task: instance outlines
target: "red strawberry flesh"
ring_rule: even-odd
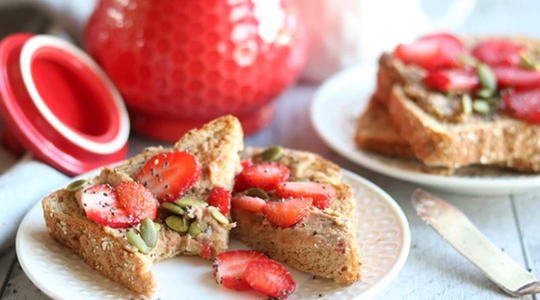
[[[262,199],[256,197],[246,196],[236,196],[238,197],[233,197],[231,200],[231,205],[233,210],[244,210],[256,213],[262,212],[264,207],[267,203]]]
[[[115,187],[119,204],[124,207],[126,211],[139,221],[149,218],[153,220],[157,217],[157,215],[159,204],[158,202],[150,191],[139,183],[132,181],[122,181]]]
[[[312,204],[312,200],[309,198],[296,198],[291,200],[286,199],[282,201],[278,201],[268,202],[263,208],[263,213],[266,219],[272,224],[279,227],[284,228],[290,227],[294,225],[303,219],[307,214]]]
[[[82,206],[85,211],[88,218],[89,219],[105,226],[108,226],[114,228],[126,228],[139,222],[139,221],[127,212],[120,204],[117,199],[117,194],[111,186],[106,184],[99,184],[101,185],[90,186],[83,191],[80,201]]]
[[[296,285],[294,279],[288,270],[282,264],[270,259],[263,260],[256,260],[249,263],[244,273],[244,280],[253,288],[261,292],[270,297],[277,299],[285,299],[295,291]]]
[[[238,250],[236,251],[228,251],[217,255],[213,262],[213,274],[217,283],[229,289],[244,290],[248,290],[252,288],[248,285],[244,279],[244,271],[249,263],[256,260],[267,259],[266,255],[257,251],[247,250]]]
[[[540,124],[540,88],[533,90],[520,92],[510,93],[505,94],[503,97],[506,107],[510,114],[517,118],[523,119],[533,123]]]
[[[190,153],[184,152],[165,152],[156,155],[149,159],[136,176],[137,181],[150,190],[156,197],[159,201],[173,202],[193,186],[199,178],[201,173],[201,166],[196,156]]]
[[[250,187],[256,187],[260,188],[264,190],[273,190],[278,183],[285,182],[289,180],[290,170],[285,166],[273,163],[260,163],[247,168],[242,171],[241,175],[246,184]]]
[[[516,67],[500,66],[496,66],[491,68],[492,69],[497,79],[499,86],[504,87],[502,88],[510,87],[518,89],[532,89],[540,87],[540,71],[536,70],[529,70]]]
[[[208,204],[212,206],[217,207],[223,215],[227,216],[229,213],[231,205],[231,194],[229,190],[227,188],[223,187],[215,187],[212,191],[208,198]]]
[[[278,184],[276,188],[276,195],[280,198],[311,198],[314,206],[320,209],[324,209],[330,207],[334,200],[336,193],[335,188],[331,185],[326,183],[316,182],[287,182]]]
[[[479,81],[478,77],[474,71],[467,70],[461,69],[454,69],[450,70],[441,70],[429,72],[423,80],[424,84],[429,87],[433,88],[440,91],[469,91],[474,89],[479,86]]]
[[[458,67],[460,64],[457,58],[458,56],[466,53],[466,50],[462,43],[454,36],[447,34],[437,34],[424,37],[409,44],[401,44],[397,46],[393,54],[406,64],[412,64],[417,65],[425,69],[432,70],[442,68],[447,68]]]
[[[507,40],[490,40],[479,43],[472,49],[472,54],[481,61],[492,66],[513,66],[518,64],[521,61],[520,52],[526,49],[526,47],[520,44]]]

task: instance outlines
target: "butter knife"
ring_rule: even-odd
[[[540,283],[537,278],[514,261],[486,238],[470,221],[463,213],[448,203],[418,188],[412,195],[412,202],[418,216],[429,225],[444,239],[466,258],[485,274],[491,280],[507,293],[515,297],[529,294],[540,293]]]

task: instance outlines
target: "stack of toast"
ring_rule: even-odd
[[[477,78],[471,77],[471,87],[466,87],[461,78],[451,77],[456,83],[457,90],[445,89],[446,81],[436,81],[441,89],[434,88],[425,79],[433,74],[449,74],[444,71],[427,69],[414,63],[403,61],[396,52],[390,53],[383,53],[378,60],[377,85],[366,109],[358,120],[354,138],[357,145],[363,149],[387,156],[394,157],[404,162],[404,166],[413,166],[417,171],[448,176],[471,173],[462,170],[492,168],[505,172],[536,173],[540,172],[540,124],[516,117],[505,107],[504,92],[513,93],[513,86],[499,86],[499,90],[489,97],[478,102],[493,103],[489,110],[481,113],[474,111],[465,113],[461,99],[465,94],[475,102],[480,88]],[[465,48],[464,53],[468,53],[481,42],[491,43],[491,38],[461,39]],[[517,38],[509,39],[499,39],[531,49],[536,49],[539,45],[537,41]],[[463,73],[468,72],[476,76],[476,66],[469,67],[457,62],[453,68]],[[517,66],[493,66],[494,71],[505,68],[520,68]],[[536,70],[525,70],[535,76]],[[527,88],[534,91],[537,86],[532,86]],[[476,60],[476,64],[484,62]]]

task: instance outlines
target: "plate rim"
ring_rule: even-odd
[[[384,290],[397,276],[403,268],[409,256],[411,243],[411,234],[409,222],[404,212],[398,203],[385,191],[374,183],[363,177],[347,169],[341,168],[342,176],[357,182],[361,185],[370,189],[376,193],[392,211],[392,215],[396,217],[397,222],[400,229],[402,243],[401,248],[394,263],[383,277],[363,293],[352,298],[358,300],[364,300],[372,298]],[[15,248],[19,264],[30,281],[41,291],[49,297],[53,299],[62,299],[44,284],[40,280],[31,270],[31,266],[27,265],[25,258],[24,247],[23,242],[26,235],[23,230],[23,227],[27,227],[31,217],[35,210],[40,211],[43,215],[42,200],[40,200],[31,207],[25,215],[18,228],[16,238]],[[72,178],[74,179],[83,178],[96,174],[100,168]],[[64,183],[55,189],[51,189],[51,192],[65,185]]]
[[[457,188],[462,192],[478,190],[479,186],[484,189],[495,189],[495,192],[499,191],[512,189],[514,191],[508,194],[513,194],[519,189],[531,189],[536,187],[540,187],[540,175],[520,176],[485,177],[447,176],[434,174],[430,174],[389,165],[379,161],[370,159],[365,150],[359,149],[351,149],[346,143],[346,141],[338,137],[334,139],[325,133],[325,129],[319,118],[321,107],[325,107],[326,102],[333,101],[326,95],[336,90],[336,86],[339,86],[340,81],[350,80],[355,76],[359,78],[375,78],[377,69],[375,66],[362,64],[349,67],[339,72],[332,76],[319,86],[313,96],[310,108],[310,120],[315,131],[327,146],[352,162],[358,165],[384,175],[405,181],[432,187],[437,187],[442,189]],[[359,105],[366,104],[369,102],[369,97],[358,101]],[[340,104],[351,103],[346,99],[342,99]],[[337,105],[334,107],[341,107]]]

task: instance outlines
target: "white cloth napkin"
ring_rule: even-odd
[[[27,154],[18,162],[11,167],[0,176],[0,252],[14,245],[15,238],[17,230],[23,218],[31,207],[40,201],[45,195],[64,184],[68,182],[70,178],[51,167],[43,163],[33,159],[31,155]],[[14,159],[4,150],[0,150],[0,166],[5,166],[7,161]]]

